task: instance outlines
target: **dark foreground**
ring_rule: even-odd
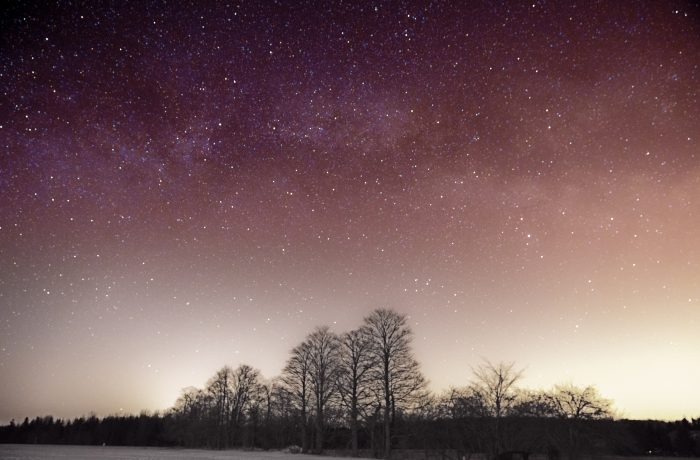
[[[249,459],[253,460],[278,459],[321,460],[334,459],[334,457],[285,453],[280,451],[254,452],[235,450],[216,451],[208,450],[168,448],[142,447],[98,446],[37,445],[0,444],[0,460],[39,460],[62,459],[97,459],[120,460],[188,460],[192,459],[203,460],[242,460]]]

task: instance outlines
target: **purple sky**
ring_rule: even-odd
[[[684,2],[513,3],[483,2],[269,2],[193,5],[132,2],[115,8],[2,6],[0,38],[0,421],[50,413],[60,417],[168,408],[184,386],[201,386],[220,365],[250,363],[271,378],[279,373],[289,352],[315,325],[328,324],[339,333],[358,326],[371,309],[387,306],[410,315],[416,354],[435,391],[467,384],[480,359],[515,361],[525,372],[524,387],[547,388],[557,383],[594,384],[628,418],[699,416],[700,227],[700,10]]]

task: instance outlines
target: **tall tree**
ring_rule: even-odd
[[[265,380],[261,382],[260,387],[261,398],[263,405],[265,423],[269,424],[272,416],[273,405],[273,401],[278,384],[277,380]]]
[[[272,439],[272,423],[274,399],[278,393],[277,390],[278,383],[274,380],[262,380],[259,386],[259,396],[260,412],[263,425],[262,447],[266,450],[271,447]]]
[[[503,419],[513,407],[517,401],[516,383],[522,378],[522,371],[515,369],[514,363],[507,363],[501,362],[495,365],[488,361],[484,362],[473,370],[474,378],[472,385],[473,392],[481,398],[489,416],[493,419],[493,427],[492,440],[490,447],[491,453],[494,457],[502,451],[504,441],[503,430]]]
[[[376,363],[370,347],[371,343],[367,332],[363,327],[343,334],[340,339],[340,371],[338,377],[338,385],[341,401],[348,415],[351,432],[351,447],[353,456],[358,456],[358,441],[359,419],[373,399],[374,394],[371,387],[371,372],[374,368]]]
[[[229,416],[230,435],[235,439],[237,434],[245,425],[248,420],[249,412],[259,403],[261,390],[260,375],[259,370],[255,369],[251,366],[246,364],[242,364],[233,371],[230,383],[231,397]],[[241,438],[239,442],[245,442]]]
[[[292,350],[289,358],[282,372],[281,380],[299,415],[301,428],[300,432],[302,452],[308,452],[308,436],[307,432],[308,414],[308,407],[311,394],[311,355],[308,343],[303,342]]]
[[[260,390],[260,372],[247,364],[241,364],[233,373],[231,384],[231,410],[230,415],[233,426],[236,426],[243,422],[246,411],[254,400]]]
[[[317,453],[322,452],[324,443],[325,411],[329,402],[336,392],[339,369],[339,339],[326,325],[315,329],[306,339],[310,356],[310,366],[311,386],[315,407],[315,449]]]
[[[407,324],[407,316],[388,309],[377,309],[364,319],[364,325],[370,345],[371,353],[377,364],[374,377],[378,384],[383,406],[384,458],[389,458],[391,454],[392,440],[391,436],[392,424],[397,409],[404,407],[412,402],[417,394],[425,388],[426,382],[414,357],[411,348],[412,333]]]
[[[210,416],[216,435],[213,444],[219,448],[225,448],[235,442],[235,433],[246,421],[247,412],[252,404],[258,397],[260,382],[260,372],[247,364],[242,364],[234,370],[226,366],[217,371],[207,384],[206,392],[212,400]]]
[[[213,411],[212,415],[214,428],[216,433],[214,444],[216,448],[224,448],[228,446],[228,433],[232,394],[231,387],[231,383],[233,379],[233,371],[229,366],[225,366],[217,371],[213,377],[207,382],[206,389],[213,401]]]

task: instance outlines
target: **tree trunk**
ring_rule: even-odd
[[[384,408],[384,422],[383,420],[384,428],[384,458],[389,459],[391,455],[391,422],[390,415],[389,398],[387,398],[386,404]]]
[[[390,417],[391,403],[391,399],[389,375],[389,356],[384,356],[384,394],[385,398],[384,417],[384,458],[389,460],[391,453],[391,421]]]
[[[316,428],[316,453],[320,454],[323,450],[323,408],[319,405],[317,411],[316,424],[315,422]]]
[[[301,442],[302,452],[305,453],[308,451],[307,422],[307,417],[305,404],[303,403],[301,413]]]
[[[351,443],[352,457],[358,457],[358,425],[357,420],[358,416],[357,411],[357,404],[354,396],[351,405],[351,419],[350,423],[351,433]]]

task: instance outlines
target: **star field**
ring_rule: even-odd
[[[411,315],[416,355],[435,390],[466,383],[480,358],[514,360],[526,369],[526,384],[545,387],[567,380],[597,386],[625,416],[671,418],[697,415],[700,372],[692,364],[700,347],[700,124],[700,47],[697,6],[683,2],[580,3],[404,2],[272,2],[218,4],[131,2],[117,6],[84,6],[69,4],[4,6],[0,29],[0,420],[50,413],[61,416],[170,407],[183,386],[200,386],[220,365],[245,362],[260,368],[267,377],[277,376],[289,352],[315,325],[328,324],[337,332],[355,328],[370,310],[385,305]]]

